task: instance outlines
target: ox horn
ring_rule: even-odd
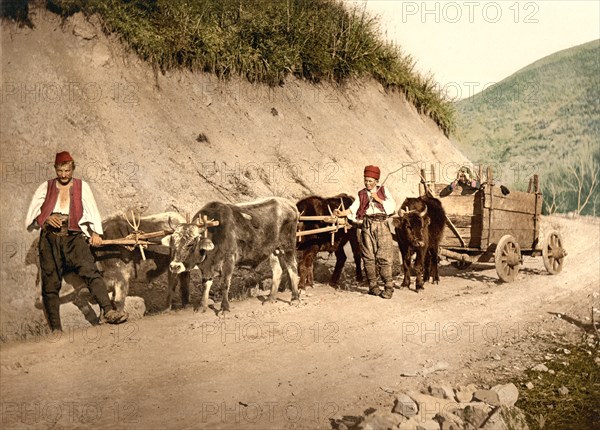
[[[428,208],[426,205],[425,208],[421,213],[420,211],[419,215],[420,217],[424,217],[427,213]]]

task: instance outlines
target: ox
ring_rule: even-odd
[[[113,291],[113,301],[118,309],[122,310],[128,293],[130,279],[143,279],[150,281],[168,271],[169,283],[169,289],[167,301],[167,310],[171,310],[171,294],[172,290],[179,280],[183,308],[189,303],[189,273],[183,273],[178,276],[167,270],[170,262],[170,257],[167,250],[163,250],[159,241],[156,246],[152,245],[145,250],[146,259],[153,264],[143,263],[140,251],[136,249],[132,250],[120,245],[110,245],[92,249],[99,269],[102,273],[108,289]],[[172,230],[177,225],[185,221],[180,214],[173,212],[168,212],[142,217],[140,219],[139,231],[147,233]],[[125,216],[117,215],[103,220],[103,240],[122,238],[132,233],[133,229],[129,224]]]
[[[410,287],[411,256],[415,253],[416,287],[417,292],[423,289],[424,283],[429,281],[430,275],[435,283],[439,283],[438,264],[438,248],[443,234],[446,216],[440,200],[429,196],[423,196],[416,198],[408,198],[403,202],[399,211],[400,218],[394,221],[396,236],[402,257],[404,276],[402,286]]]
[[[286,270],[292,285],[292,303],[299,300],[297,264],[295,255],[296,233],[299,213],[292,203],[282,198],[274,197],[259,201],[240,204],[229,204],[218,202],[207,203],[193,218],[191,224],[179,224],[168,241],[171,251],[170,271],[178,275],[196,267],[200,270],[203,288],[201,306],[203,313],[207,310],[208,299],[214,276],[219,273],[222,277],[222,301],[219,313],[229,312],[229,301],[228,297],[231,279],[235,267],[246,267],[255,268],[268,258],[272,272],[272,288],[267,301],[274,301],[284,270]],[[218,221],[218,226],[208,227],[205,223],[198,224],[205,218]]]
[[[313,268],[315,258],[318,252],[324,252],[335,253],[336,259],[336,264],[329,284],[333,286],[337,285],[347,257],[343,248],[349,241],[353,253],[356,270],[356,279],[362,282],[361,255],[356,230],[352,228],[345,232],[342,228],[336,232],[333,244],[331,242],[331,233],[323,233],[304,236],[297,242],[297,250],[300,256],[299,261],[299,288],[303,288],[307,285],[313,286]],[[298,201],[296,205],[300,213],[306,216],[315,216],[330,215],[330,211],[338,207],[342,201],[346,209],[353,203],[354,198],[346,194],[340,194],[334,197],[326,198],[311,196]],[[299,230],[309,230],[332,225],[319,221],[305,221],[299,223]]]

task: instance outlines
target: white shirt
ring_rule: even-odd
[[[385,199],[382,204],[385,212],[383,212],[375,205],[376,201],[370,196],[370,193],[367,189],[367,193],[369,194],[369,204],[366,210],[365,215],[372,215],[381,214],[394,215],[396,208],[396,204],[388,189],[384,187],[384,193]],[[360,196],[358,196],[349,208],[350,212],[348,218],[352,221],[356,221],[356,215],[360,206]],[[375,193],[381,188],[379,186],[372,191]]]
[[[78,224],[86,236],[91,237],[92,232],[103,235],[102,220],[97,205],[90,187],[86,182],[82,180],[82,195],[83,215]],[[36,221],[41,212],[41,208],[45,200],[47,192],[48,185],[47,180],[38,187],[33,196],[28,210],[25,222],[25,226],[28,231],[32,231],[40,228]],[[57,203],[55,209],[60,206],[57,198]],[[64,213],[64,209],[59,212]]]

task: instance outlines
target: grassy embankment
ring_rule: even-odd
[[[46,8],[65,17],[80,11],[87,15],[98,14],[107,33],[115,33],[141,57],[161,71],[179,68],[212,73],[224,78],[236,75],[243,76],[252,82],[260,82],[275,85],[283,84],[290,75],[313,82],[327,81],[342,84],[354,78],[373,77],[389,91],[400,91],[421,113],[430,117],[447,136],[455,130],[453,106],[439,91],[432,75],[424,76],[414,71],[415,61],[410,55],[403,54],[398,46],[384,41],[380,31],[378,19],[369,15],[364,9],[350,8],[339,0],[135,0],[126,1],[108,0],[47,0]],[[26,22],[26,0],[12,2],[11,9],[5,8],[2,15]]]

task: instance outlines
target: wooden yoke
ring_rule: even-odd
[[[300,242],[303,236],[322,233],[331,232],[331,243],[333,247],[335,239],[335,234],[339,229],[343,227],[345,232],[348,232],[349,224],[346,217],[339,217],[333,214],[333,210],[328,206],[329,215],[319,215],[305,216],[301,214],[298,221],[320,221],[334,225],[308,230],[304,230],[296,232],[296,236]],[[346,210],[342,200],[338,209]]]
[[[210,219],[209,221],[207,215],[202,215],[202,221],[199,220],[195,223],[200,227],[201,227],[205,229],[203,233],[204,238],[208,238],[208,228],[217,226],[220,224],[218,220]]]
[[[124,215],[128,223],[133,229],[133,237],[136,243],[139,248],[142,258],[145,262],[146,258],[144,251],[144,247],[148,246],[140,243],[139,244],[140,236],[143,232],[139,232],[139,227],[141,223],[141,216],[139,213],[136,221],[136,219],[133,210],[131,212],[132,220],[131,218],[131,222],[125,213]],[[135,249],[135,244],[134,247]]]
[[[110,239],[102,240],[101,246],[119,245],[124,246],[129,250],[132,251],[138,246],[143,260],[146,260],[144,249],[149,245],[156,245],[156,243],[148,241],[148,239],[163,237],[173,233],[173,230],[163,230],[149,233],[145,233],[139,230],[141,222],[141,217],[138,213],[137,218],[132,210],[131,212],[132,220],[129,219],[126,213],[124,213],[124,217],[129,225],[134,231],[126,236],[126,237],[118,239]]]

